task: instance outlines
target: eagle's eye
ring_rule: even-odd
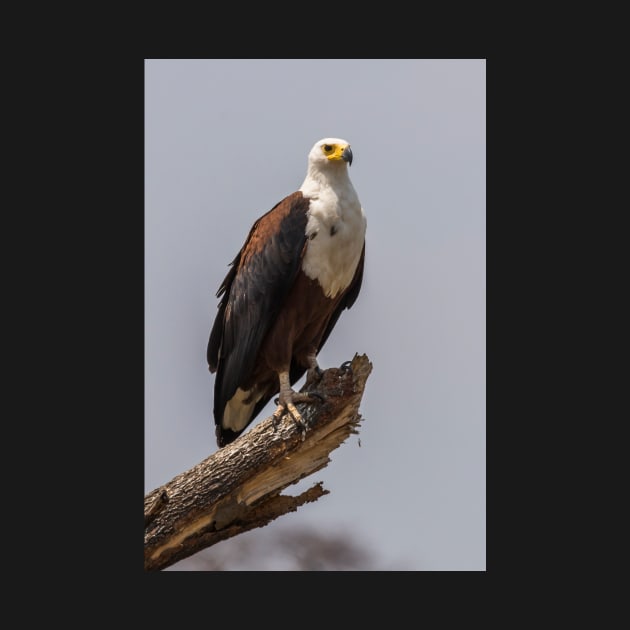
[[[327,144],[323,146],[324,151],[327,153],[332,151],[333,147],[331,145]]]

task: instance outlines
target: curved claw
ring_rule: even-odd
[[[340,369],[344,371],[351,371],[351,369],[352,361],[345,361],[345,362],[341,364]]]
[[[316,398],[319,399],[320,402],[325,402],[325,398],[323,395],[316,392],[308,392],[308,396],[312,398]]]

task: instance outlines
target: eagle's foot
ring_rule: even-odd
[[[300,402],[312,402],[312,398],[317,398],[321,402],[325,402],[325,397],[321,394],[317,392],[307,392],[309,393],[295,394],[293,396],[304,396],[307,398],[296,400],[296,397],[291,398],[295,401]],[[284,408],[280,403],[280,398],[276,397],[274,400],[274,404],[283,408]],[[277,413],[280,410],[276,410]],[[282,414],[280,412],[280,417]]]
[[[292,402],[287,402],[284,404],[279,404],[272,416],[272,422],[275,428],[277,427],[283,415],[288,412],[291,416],[301,432],[303,442],[305,439],[307,426],[300,413]]]
[[[313,402],[314,397],[322,401],[324,400],[323,396],[317,393],[297,393],[292,390],[281,394],[276,400],[277,407],[272,416],[272,420],[274,427],[278,425],[283,415],[288,412],[296,424],[301,433],[301,438],[304,442],[306,435],[307,425],[302,416],[296,407],[294,403],[305,402]]]

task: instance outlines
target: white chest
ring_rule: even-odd
[[[351,189],[342,193],[327,190],[311,201],[306,231],[308,243],[302,266],[304,273],[310,278],[318,281],[326,296],[333,298],[350,284],[359,261],[364,242],[366,227],[366,219],[355,191]]]

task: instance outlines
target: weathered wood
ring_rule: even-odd
[[[328,493],[319,482],[298,496],[281,495],[282,490],[330,463],[329,453],[342,444],[350,434],[357,433],[361,418],[358,409],[372,365],[366,355],[355,355],[349,369],[333,368],[325,370],[320,380],[307,381],[301,391],[315,392],[324,397],[324,401],[297,405],[308,427],[304,434],[287,413],[275,427],[271,416],[259,423],[232,443],[220,449],[194,467],[149,493],[145,498],[145,570],[161,570],[216,543],[254,528],[267,525],[270,521]]]

